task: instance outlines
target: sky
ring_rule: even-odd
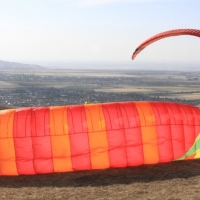
[[[131,66],[129,67],[148,65],[156,66],[165,65],[169,63],[181,63],[187,65],[195,65],[200,67],[200,38],[189,36],[171,37],[155,43],[149,46],[138,55],[134,61],[131,60],[132,53],[140,43],[157,33],[173,29],[185,28],[200,29],[200,0],[0,0],[0,60],[14,62],[37,64],[44,66],[57,67],[67,67],[71,66],[76,67],[93,66],[94,68],[98,66]]]

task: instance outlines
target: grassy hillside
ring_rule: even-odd
[[[76,200],[80,199],[89,200],[113,200],[146,199],[178,199],[184,200],[193,199],[200,199],[200,195],[199,191],[200,185],[200,160],[193,161],[180,161],[163,164],[151,165],[117,169],[99,170],[80,172],[61,173],[41,175],[11,177],[0,177],[0,193],[1,199],[47,199],[51,200],[62,199],[70,199]]]

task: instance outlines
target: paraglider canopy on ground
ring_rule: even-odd
[[[120,102],[116,103],[90,104],[67,106],[28,108],[0,111],[0,175],[12,175],[50,173],[83,170],[101,169],[134,166],[145,164],[153,164],[172,161],[179,159],[191,159],[200,158],[199,150],[200,148],[199,142],[200,124],[200,110],[196,107],[188,105],[174,103],[154,102]]]

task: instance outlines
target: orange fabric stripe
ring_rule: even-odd
[[[102,105],[98,104],[86,104],[85,106],[85,110],[87,122],[88,130],[89,141],[91,154],[91,161],[92,169],[102,169],[109,168],[110,166],[109,161],[108,148],[108,144],[106,128],[104,116],[102,108]]]
[[[141,130],[142,134],[143,148],[144,160],[144,164],[151,164],[158,163],[159,161],[158,143],[157,139],[157,135],[155,118],[153,110],[151,106],[148,102],[135,102],[135,104],[137,108],[140,120]]]
[[[54,171],[57,172],[72,171],[71,151],[70,146],[70,142],[68,130],[67,118],[67,114],[66,107],[50,107],[50,128],[51,140],[52,152]]]
[[[13,136],[13,126],[14,116],[15,110],[8,110],[4,111],[0,111],[0,174],[3,175],[18,175],[17,171],[16,162],[15,150]]]

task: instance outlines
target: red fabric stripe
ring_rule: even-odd
[[[191,109],[191,106],[187,105],[179,105],[179,107],[181,111],[183,119],[183,128],[185,144],[184,143],[185,147],[185,152],[187,152],[192,146],[193,145],[196,138],[195,135],[196,137],[195,131],[195,127],[194,116]]]
[[[159,157],[159,162],[170,162],[172,159],[173,161],[173,152],[172,139],[169,115],[165,106],[165,103],[157,102],[152,102],[149,104],[151,104],[155,117],[156,121],[156,125],[158,141]]]
[[[108,147],[109,155],[110,167],[123,167],[127,166],[127,162],[125,144],[125,135],[124,131],[122,113],[121,115],[119,104],[115,103],[111,104],[103,104],[103,111],[105,119],[106,125],[107,134],[108,140]]]
[[[141,134],[140,121],[137,109],[134,103],[132,102],[128,102],[126,103],[120,103],[119,106],[121,114],[123,121],[123,125],[125,138],[126,144],[126,151],[127,165],[129,166],[133,166],[140,165],[144,163],[143,154],[142,136]]]
[[[199,135],[200,131],[200,109],[196,107],[191,107],[192,113],[193,113],[195,128],[195,138]]]
[[[50,173],[54,172],[53,167],[52,155],[51,148],[50,132],[49,127],[50,127],[49,118],[49,108],[36,108],[38,109],[33,109],[31,117],[32,117],[31,123],[31,127],[32,133],[31,131],[32,139],[33,150],[34,158],[34,164],[35,172],[38,173]]]
[[[186,151],[185,150],[185,141],[184,136],[183,121],[181,112],[179,106],[178,108],[178,104],[173,103],[170,103],[166,104],[166,106],[170,117],[171,125],[172,141],[173,147],[174,159],[177,159],[184,155]]]
[[[17,170],[19,174],[19,175],[24,174],[35,174],[33,159],[34,159],[32,144],[31,133],[31,109],[20,109],[22,110],[17,110],[14,117],[14,124],[13,131],[15,149],[16,159]]]
[[[71,106],[67,107],[68,123],[70,138],[71,153],[73,170],[90,170],[91,168],[90,152],[87,125],[85,110],[84,106],[80,105],[82,106]]]
[[[103,106],[106,123],[107,130],[108,134],[109,152],[110,161],[111,167],[120,167],[124,166],[127,159],[127,165],[132,166],[143,164],[144,160],[143,155],[142,141],[141,134],[141,126],[139,120],[139,116],[136,109],[134,104],[130,103],[119,103],[111,105],[105,103]],[[163,121],[164,127],[160,126],[158,127],[158,131],[160,135],[160,148],[162,149],[161,158],[161,162],[165,162],[170,161],[173,159],[171,132],[169,121],[169,116],[166,109],[161,113],[165,115],[160,119],[160,117],[157,110],[157,120]],[[170,147],[171,151],[171,154],[168,152]]]

